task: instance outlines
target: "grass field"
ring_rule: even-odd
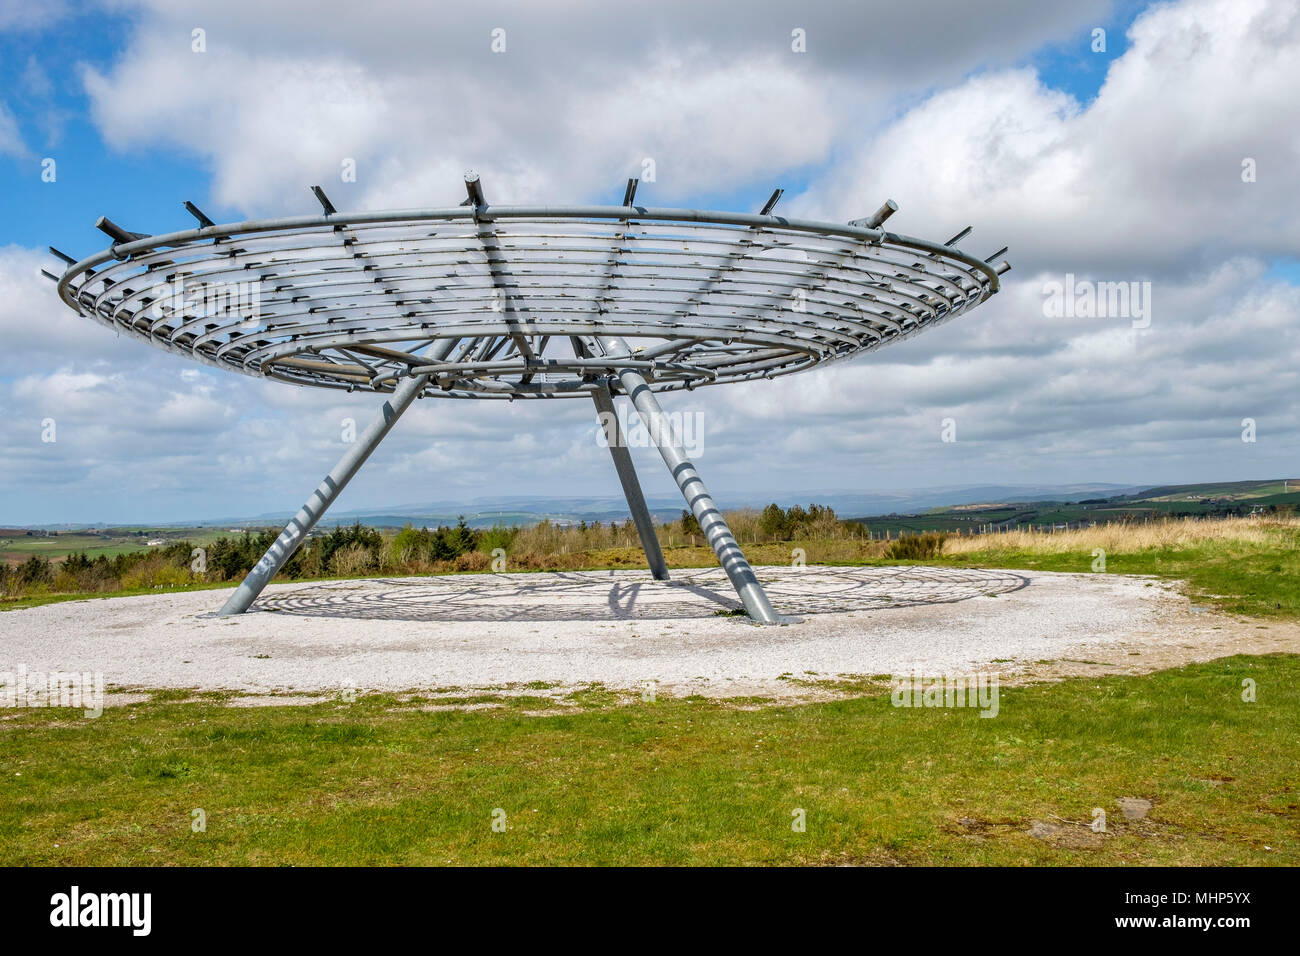
[[[1052,535],[1017,533],[948,540],[942,556],[933,563],[1091,573],[1100,551],[1105,553],[1105,573],[1143,574],[1187,581],[1193,596],[1224,611],[1262,617],[1300,618],[1300,522],[1293,520],[1245,520],[1219,522],[1174,522],[1132,527],[1102,527]]]
[[[12,564],[18,563],[32,555],[53,559],[62,558],[73,552],[83,551],[92,558],[101,554],[110,557],[147,549],[144,541],[133,536],[107,536],[76,534],[53,536],[20,536],[0,537],[0,560]]]
[[[304,707],[232,708],[215,697],[181,703],[174,692],[88,720],[68,711],[23,710],[0,723],[0,864],[732,864],[1300,864],[1300,796],[1295,777],[1296,714],[1300,711],[1300,656],[1233,657],[1147,676],[1086,679],[1002,689],[999,716],[984,720],[971,710],[897,709],[879,687],[838,702],[742,709],[736,701],[623,698],[595,689],[573,695],[561,714],[551,699],[520,697],[489,710],[425,712],[416,700],[381,695]],[[1128,821],[1116,801],[1128,796],[1152,801],[1146,819]],[[1245,704],[1240,691],[1246,677],[1257,682],[1258,701]],[[1107,813],[1106,833],[1092,832],[1095,807]],[[206,813],[206,832],[191,831],[196,808]],[[796,810],[804,810],[806,832],[793,830]],[[497,810],[504,812],[504,833],[491,828]]]
[[[108,529],[104,533],[64,532],[54,535],[34,535],[16,534],[11,528],[7,534],[0,533],[0,562],[16,564],[35,554],[53,560],[63,558],[72,553],[83,552],[91,558],[101,555],[111,557],[149,549],[146,541],[160,539],[165,541],[186,540],[197,546],[207,545],[229,531],[213,528],[190,528],[186,529]]]
[[[974,710],[893,708],[881,677],[835,688],[841,699],[809,704],[662,698],[654,702],[596,687],[557,700],[542,687],[425,698],[384,694],[303,706],[235,707],[222,695],[162,692],[89,721],[73,710],[0,710],[0,864],[749,863],[1219,865],[1300,864],[1300,794],[1295,777],[1296,732],[1300,722],[1300,654],[1228,658],[1142,676],[1088,678],[1002,689],[998,717],[982,720]],[[1300,618],[1300,520],[1250,519],[949,538],[933,557],[903,562],[880,553],[881,543],[841,540],[746,545],[754,564],[789,563],[793,548],[803,547],[810,563],[943,565],[1089,572],[1103,550],[1107,573],[1153,574],[1188,581],[1193,600],[1259,618]],[[638,567],[644,559],[635,547],[567,555],[565,567]],[[710,550],[678,547],[666,551],[673,567],[713,565]],[[1152,801],[1146,819],[1128,821],[1117,802],[1127,796]],[[1105,834],[1090,829],[1095,807],[1108,815]],[[1259,699],[1242,701],[1242,682],[1254,680]],[[190,830],[195,809],[206,813],[206,832]],[[791,830],[796,809],[805,813],[806,832]],[[491,829],[497,809],[505,812],[505,832]]]

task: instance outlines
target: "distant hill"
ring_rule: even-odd
[[[1202,517],[1236,515],[1300,508],[1300,480],[1274,480],[1170,485],[1108,495],[1091,494],[1085,498],[1063,498],[985,500],[976,504],[954,504],[913,512],[897,512],[852,518],[868,526],[874,532],[964,531],[1024,527],[1064,526],[1166,517]]]
[[[798,492],[739,493],[723,491],[717,495],[728,509],[761,508],[772,501],[784,507],[814,502],[831,506],[840,516],[868,521],[874,527],[969,527],[973,524],[1049,523],[1054,521],[1111,520],[1123,515],[1201,513],[1291,503],[1300,498],[1300,480],[1275,479],[1150,487],[1099,483],[1060,485],[972,485],[870,492],[841,489],[827,489]],[[378,527],[453,524],[463,514],[471,526],[528,525],[545,520],[564,522],[624,521],[629,514],[622,496],[547,496],[507,495],[482,497],[460,501],[444,500],[328,513],[322,524],[328,526],[357,522]],[[182,528],[232,529],[283,525],[292,515],[288,511],[168,523],[120,522],[110,524],[115,529]],[[646,502],[658,520],[676,519],[685,505],[677,495],[650,495]],[[100,521],[94,524],[54,524],[38,526],[40,530],[66,531],[110,526]],[[25,534],[26,528],[12,528],[9,533]]]
[[[534,496],[512,495],[482,497],[459,502],[439,501],[409,504],[382,509],[355,509],[329,513],[323,523],[331,525],[359,522],[379,527],[399,527],[409,522],[418,525],[453,524],[462,514],[472,527],[489,527],[496,523],[529,525],[544,520],[563,522],[624,521],[628,516],[627,504],[621,496]],[[839,489],[739,494],[718,493],[728,509],[761,508],[772,501],[784,507],[813,502],[828,505],[841,515],[879,514],[1017,497],[1023,501],[1044,500],[1070,495],[1111,495],[1138,490],[1133,486],[1090,483],[1064,486],[962,486],[865,493]],[[647,495],[647,506],[659,521],[678,517],[685,505],[678,495]],[[289,513],[260,515],[250,521],[260,525],[283,523],[290,517]],[[225,519],[207,524],[250,523],[249,519]]]

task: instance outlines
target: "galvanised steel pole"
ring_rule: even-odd
[[[626,442],[626,437],[623,425],[619,418],[610,392],[606,386],[594,390],[591,394],[607,438],[607,442],[634,522],[653,577],[657,580],[669,580],[669,572],[634,467]]]
[[[738,594],[750,618],[764,624],[778,624],[779,619],[734,536],[682,446],[680,437],[658,402],[644,377],[634,369],[624,368],[617,371],[619,381],[635,407],[708,541]],[[607,357],[632,357],[632,351],[620,336],[598,336],[597,340]]]
[[[431,376],[425,374],[403,378],[383,406],[379,415],[342,457],[219,611],[219,617],[244,613],[301,543],[404,412],[417,397]],[[444,360],[454,346],[456,339],[449,339],[438,343],[430,356],[436,361]]]

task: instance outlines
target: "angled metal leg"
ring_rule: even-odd
[[[419,394],[431,375],[418,375],[402,379],[383,406],[380,414],[342,457],[219,611],[221,617],[245,612],[264,588],[299,546],[324,513]],[[455,345],[455,339],[440,341],[429,354],[433,361],[442,361]]]
[[[405,378],[385,403],[380,414],[342,457],[219,611],[219,617],[244,613],[301,543],[425,385],[429,375]]]
[[[632,368],[618,369],[619,382],[637,410],[707,539],[741,599],[750,618],[765,624],[781,623],[734,536],[682,446],[680,437],[666,416],[643,376]],[[603,336],[596,339],[606,356],[629,356],[633,353],[621,337]]]
[[[592,392],[592,397],[607,438],[610,451],[634,522],[653,577],[657,580],[669,580],[669,573],[634,467],[626,442],[626,436],[608,388],[603,386]]]

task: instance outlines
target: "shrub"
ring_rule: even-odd
[[[490,560],[488,556],[480,552],[468,552],[458,555],[455,559],[454,566],[456,571],[486,571],[490,566]]]
[[[499,524],[479,533],[477,549],[489,555],[493,549],[500,548],[509,551],[519,531],[517,527],[507,527]]]
[[[183,586],[192,582],[193,578],[188,570],[179,568],[166,562],[162,554],[149,554],[146,560],[141,562],[133,569],[120,578],[120,584],[123,589],[132,590]]]
[[[409,523],[396,534],[389,548],[391,559],[395,564],[402,565],[431,557],[434,536],[425,528],[417,530]]]
[[[321,559],[320,548],[314,547],[310,542],[295,553],[285,567],[285,572],[294,578],[314,578],[323,576],[325,572],[325,567]]]
[[[363,575],[375,569],[376,563],[376,554],[372,549],[363,544],[353,543],[338,549],[332,554],[329,563],[330,570],[335,574],[346,577]]]
[[[468,527],[464,515],[458,517],[458,522],[455,528],[449,530],[446,535],[447,541],[453,552],[456,556],[475,550],[478,538],[477,533]]]
[[[370,553],[370,566],[377,566],[380,551],[383,545],[383,536],[373,528],[361,526],[359,522],[351,526],[340,526],[319,537],[317,545],[320,549],[320,558],[322,566],[334,569],[333,559],[337,551],[352,547],[361,547]],[[358,559],[347,559],[353,561]]]
[[[763,534],[777,540],[783,540],[788,536],[789,524],[786,514],[780,506],[775,503],[771,503],[762,510],[759,519],[759,527]]]
[[[935,557],[941,553],[948,536],[942,533],[927,533],[902,537],[890,544],[886,552],[886,557],[893,559],[910,560],[920,560]]]
[[[32,555],[18,567],[16,574],[19,582],[24,585],[42,584],[49,583],[54,575],[49,561],[43,557]]]

